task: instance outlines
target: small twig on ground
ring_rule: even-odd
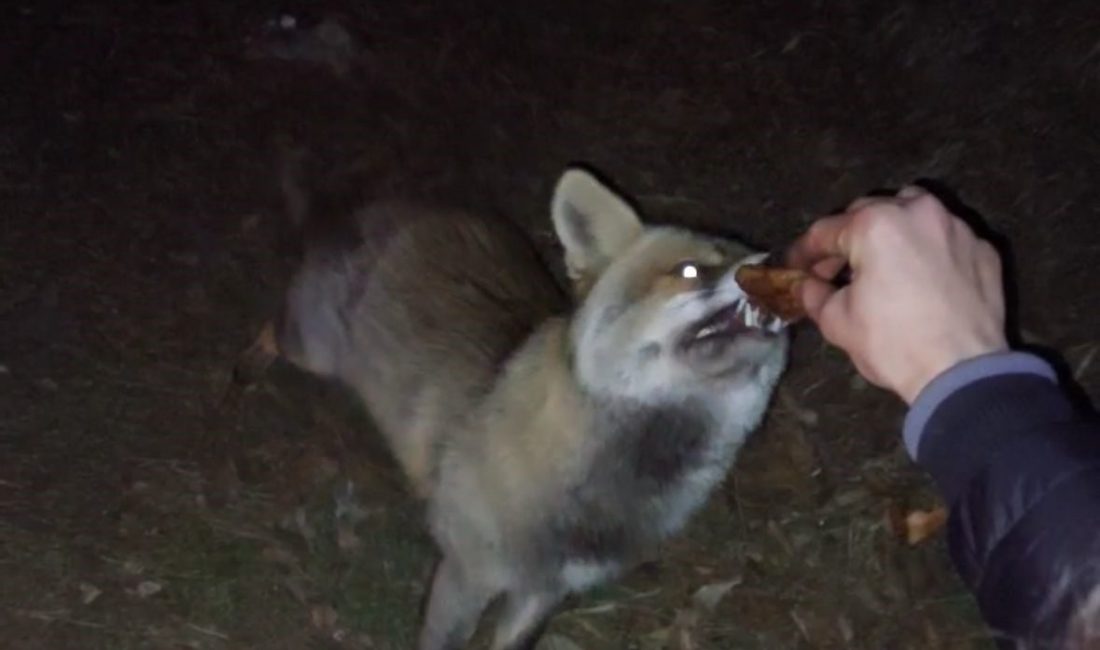
[[[104,624],[86,620],[70,618],[65,610],[60,610],[56,612],[50,612],[35,610],[28,610],[17,608],[10,609],[14,615],[34,620],[50,623],[58,622],[79,627],[112,631],[120,633],[122,631],[114,630],[109,630],[108,626]]]
[[[213,629],[204,627],[190,622],[186,623],[186,627],[202,634],[227,641],[231,640],[229,636]]]
[[[1094,360],[1099,350],[1100,352],[1100,345],[1094,343],[1089,345],[1086,351],[1074,369],[1073,376],[1076,381],[1080,381]]]
[[[94,621],[69,617],[67,610],[48,611],[32,610],[17,608],[8,608],[13,615],[50,624],[57,623],[95,630],[117,636],[132,636],[153,639],[175,645],[184,643],[183,639],[176,639],[146,630],[134,628],[116,627]],[[202,632],[221,639],[229,640],[229,638],[219,633],[188,624],[197,631]]]
[[[806,642],[812,643],[812,640],[805,622],[796,609],[792,608],[789,612],[790,617],[795,624],[802,636]]]
[[[740,495],[740,489],[737,474],[733,473],[732,477],[733,485],[733,495],[739,523],[743,537],[747,539],[750,534],[747,524]]]

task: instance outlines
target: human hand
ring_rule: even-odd
[[[827,340],[847,352],[861,375],[871,382],[894,392],[910,405],[933,378],[963,360],[1008,348],[1004,331],[1005,311],[1000,257],[991,244],[977,238],[967,224],[949,212],[933,195],[918,187],[908,187],[891,198],[863,198],[853,203],[844,214],[819,219],[788,251],[787,265],[811,272],[800,288],[804,308]],[[828,282],[847,264],[851,268],[852,283],[839,289]]]

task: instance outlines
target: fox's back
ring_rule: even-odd
[[[307,245],[306,259],[289,292],[280,333],[280,346],[296,361],[318,373],[342,378],[361,396],[413,481],[424,482],[432,470],[429,452],[438,446],[441,431],[456,428],[489,391],[508,359],[539,324],[566,308],[566,297],[527,237],[512,221],[458,212],[443,212],[403,203],[378,203],[358,212],[352,229],[337,238],[319,238]]]

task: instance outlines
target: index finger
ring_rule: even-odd
[[[841,258],[847,260],[850,253],[848,245],[848,230],[854,215],[850,212],[843,214],[821,218],[814,222],[806,232],[792,243],[785,253],[785,264],[790,267],[810,271],[814,265],[828,258]]]

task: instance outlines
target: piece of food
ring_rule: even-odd
[[[917,545],[934,535],[945,526],[948,519],[948,513],[945,507],[936,507],[929,511],[914,510],[904,514],[900,507],[894,506],[887,512],[887,519],[893,533],[899,538],[905,541],[910,545]]]
[[[799,283],[806,277],[805,272],[796,269],[782,268],[751,264],[739,267],[735,273],[735,279],[753,305],[789,323],[799,320],[806,315],[797,292]]]

